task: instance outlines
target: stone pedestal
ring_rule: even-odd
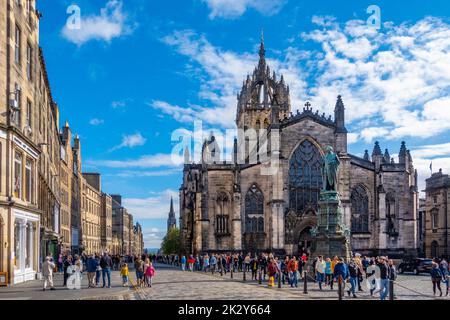
[[[311,252],[311,260],[321,254],[324,258],[329,257],[332,259],[335,256],[346,258],[350,258],[351,254],[350,241],[350,234],[349,229],[344,225],[342,208],[338,193],[334,191],[322,191],[320,195],[320,199],[318,203],[319,207],[317,226],[311,232],[315,241]]]

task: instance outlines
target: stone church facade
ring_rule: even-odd
[[[418,247],[417,213],[418,207],[417,172],[414,168],[412,158],[403,141],[401,145],[398,160],[391,158],[387,149],[383,153],[377,141],[370,156],[366,149],[363,158],[347,153],[347,131],[345,127],[345,110],[342,98],[338,96],[335,108],[334,119],[313,111],[308,102],[300,113],[292,114],[288,87],[282,76],[278,79],[275,72],[271,73],[265,59],[265,47],[261,41],[259,62],[252,75],[247,77],[238,96],[236,122],[238,129],[248,130],[252,129],[265,134],[256,136],[256,141],[246,136],[235,139],[233,161],[227,162],[221,158],[220,149],[213,135],[203,143],[202,162],[192,164],[186,151],[182,185],[180,189],[180,222],[182,246],[186,253],[237,251],[250,252],[269,251],[281,254],[297,254],[315,245],[310,230],[316,226],[319,195],[322,187],[322,165],[325,148],[330,145],[338,155],[341,163],[338,174],[338,184],[344,223],[351,232],[351,251],[371,255],[385,254],[392,257],[408,255],[416,256]],[[271,174],[262,174],[269,163],[257,156],[257,162],[251,163],[252,148],[247,146],[256,145],[256,150],[266,144],[272,159],[276,158],[279,168]],[[278,144],[271,143],[273,135],[279,135]],[[238,150],[244,150],[243,162],[238,160],[241,156]]]

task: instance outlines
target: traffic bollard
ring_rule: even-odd
[[[304,285],[303,292],[304,294],[308,294],[307,281],[307,273],[308,272],[304,271]]]
[[[283,287],[281,285],[281,271],[279,271],[278,274],[278,288],[279,288]]]
[[[246,270],[244,270],[243,273],[243,280],[245,283],[246,279]]]
[[[389,282],[389,300],[394,300],[394,282],[395,281],[391,280]]]
[[[231,277],[232,280],[233,278],[233,269],[232,267],[230,271]]]
[[[262,274],[261,270],[259,271],[258,284],[262,284]]]
[[[338,293],[339,297],[338,300],[342,300],[343,295],[342,288],[343,290],[342,285],[342,277],[343,276],[339,275],[338,280]]]

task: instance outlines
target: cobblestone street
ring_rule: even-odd
[[[299,282],[299,288],[292,288],[285,284],[280,290],[277,285],[270,289],[265,281],[260,285],[255,281],[242,281],[242,273],[235,273],[232,280],[229,273],[225,275],[197,272],[181,271],[171,266],[156,264],[157,273],[152,288],[138,289],[122,287],[118,272],[112,272],[112,288],[108,289],[99,288],[87,289],[87,278],[83,276],[82,290],[69,290],[62,287],[62,275],[56,275],[55,282],[56,291],[42,291],[42,281],[34,281],[8,288],[0,288],[0,300],[80,300],[207,300],[301,300],[305,299],[322,300],[337,300],[337,293],[336,288],[332,291],[327,287],[322,291],[318,290],[318,285],[312,282],[308,282],[308,294],[303,294],[303,282]],[[395,295],[397,300],[406,300],[411,299],[418,300],[439,299],[450,300],[447,296],[433,298],[432,287],[429,275],[425,274],[417,276],[409,274],[399,276],[395,286]],[[376,293],[372,298],[364,286],[364,292],[357,293],[358,299],[367,300],[378,300],[380,296]],[[134,271],[130,271],[131,281],[135,283]],[[344,300],[356,300],[345,295]],[[251,279],[249,274],[246,279]],[[441,288],[445,289],[444,283]]]
[[[167,266],[159,265],[153,287],[144,289],[147,297],[151,299],[165,299],[193,300],[212,299],[235,300],[251,299],[260,300],[296,300],[300,299],[329,300],[337,300],[338,297],[336,287],[332,292],[327,286],[323,291],[319,291],[317,283],[308,282],[308,294],[303,294],[303,282],[299,282],[299,288],[292,288],[286,284],[280,289],[276,285],[272,288],[267,287],[267,281],[260,285],[255,281],[242,282],[242,273],[235,273],[232,280],[229,273],[221,276],[217,272],[213,275],[198,272],[192,273],[188,271],[183,272]],[[395,296],[397,300],[416,299],[414,300],[434,299],[432,291],[432,285],[428,274],[418,275],[407,274],[399,275],[395,289]],[[378,300],[380,295],[376,293],[372,298],[367,289],[363,287],[364,292],[358,293],[358,299],[371,300]],[[348,298],[346,293],[344,299],[355,300],[352,298]],[[251,274],[247,274],[247,280],[251,278]],[[435,299],[450,299],[445,297]],[[444,283],[441,288],[445,290]]]

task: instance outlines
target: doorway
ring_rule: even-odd
[[[304,253],[308,255],[310,254],[312,245],[311,227],[306,227],[300,232],[298,244],[298,252],[300,256]]]

